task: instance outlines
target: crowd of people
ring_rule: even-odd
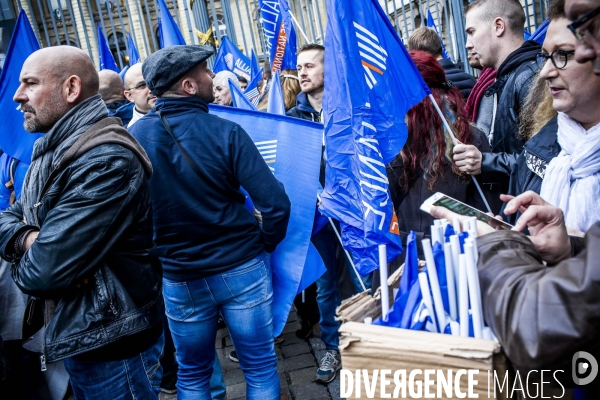
[[[21,105],[25,130],[45,134],[34,145],[30,166],[3,153],[0,158],[0,257],[2,376],[0,394],[22,399],[60,398],[69,388],[76,399],[156,399],[159,392],[176,393],[179,399],[225,399],[225,384],[214,346],[218,327],[226,324],[235,349],[229,356],[243,369],[248,399],[277,399],[281,395],[275,347],[284,337],[273,337],[273,289],[269,255],[285,237],[292,206],[283,186],[273,175],[249,136],[239,125],[211,114],[208,103],[232,106],[230,83],[245,91],[249,80],[224,70],[214,74],[206,64],[213,51],[211,46],[168,46],[129,68],[123,78],[111,71],[97,71],[85,51],[64,45],[38,50],[24,62],[14,100]],[[407,42],[408,51],[459,143],[455,144],[429,97],[407,112],[408,141],[387,168],[390,190],[403,242],[412,230],[420,239],[430,237],[433,218],[462,218],[447,209],[434,206],[431,215],[418,211],[423,201],[438,191],[514,224],[512,231],[497,231],[479,224],[478,264],[485,321],[517,370],[570,369],[572,355],[582,350],[600,358],[597,336],[600,330],[595,245],[600,239],[600,66],[600,0],[552,0],[548,12],[549,25],[543,45],[523,39],[525,14],[519,0],[475,0],[465,8],[468,60],[479,76],[471,76],[443,57],[439,35],[430,27],[417,28]],[[337,237],[339,224],[333,220],[310,238],[323,260],[327,271],[294,302],[302,323],[295,335],[306,340],[319,325],[326,352],[315,372],[315,379],[323,384],[334,380],[342,364],[335,311],[342,299],[371,286],[372,276],[358,276]],[[296,70],[278,70],[287,116],[323,123],[325,47],[310,43],[298,49]],[[259,86],[258,111],[267,111],[272,72],[268,66]],[[256,213],[247,212],[241,185],[252,199]],[[325,164],[322,159],[319,181],[325,186]],[[481,183],[481,193],[475,186],[474,177]]]

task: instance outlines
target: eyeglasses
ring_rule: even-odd
[[[148,86],[147,85],[145,81],[142,81],[138,83],[133,87],[131,88],[126,88],[127,91],[135,90],[139,90],[144,89]]]
[[[557,49],[550,54],[545,53],[541,52],[536,55],[536,63],[541,70],[545,65],[548,59],[551,59],[552,63],[556,69],[564,69],[566,66],[569,59],[576,53],[573,49],[569,51]]]
[[[579,41],[583,41],[587,31],[587,29],[579,30],[580,28],[588,22],[593,19],[600,14],[600,7],[598,7],[593,10],[585,14],[567,26]]]

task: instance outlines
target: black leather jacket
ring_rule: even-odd
[[[542,47],[535,42],[526,41],[521,47],[510,54],[498,70],[497,81],[485,91],[485,96],[498,95],[498,102],[492,142],[491,141],[492,152],[483,155],[482,162],[482,183],[496,183],[508,185],[510,173],[518,155],[523,149],[524,141],[519,135],[519,116],[534,77],[538,69],[535,60],[536,55]]]
[[[44,342],[44,352],[47,362],[52,362],[98,349],[147,330],[155,332],[160,329],[163,310],[160,263],[156,255],[152,238],[153,228],[148,179],[151,167],[145,153],[134,150],[140,145],[121,127],[118,118],[107,118],[111,125],[81,148],[64,167],[50,175],[48,189],[41,197],[37,211],[40,233],[32,247],[19,259],[13,251],[13,241],[19,233],[34,226],[24,224],[21,202],[17,201],[11,208],[0,214],[0,249],[2,257],[13,262],[13,277],[19,289],[45,303],[43,322],[46,326]],[[41,325],[34,312],[37,308],[30,302],[24,325]],[[131,142],[123,146],[123,140]]]

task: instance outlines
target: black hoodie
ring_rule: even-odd
[[[541,46],[533,41],[525,41],[522,46],[510,54],[498,69],[496,82],[486,90],[485,95],[490,96],[497,95],[497,109],[493,134],[491,141],[492,153],[483,154],[482,165],[482,179],[484,183],[500,184],[506,191],[512,167],[516,161],[516,157],[523,149],[524,143],[519,135],[519,115],[537,71],[536,56],[541,50]]]

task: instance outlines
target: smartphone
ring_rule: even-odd
[[[487,224],[496,229],[510,230],[513,226],[488,215],[481,211],[446,195],[438,192],[429,198],[421,205],[420,209],[425,212],[430,213],[432,207],[437,206],[444,207],[458,214],[471,217],[475,217],[479,220]]]

